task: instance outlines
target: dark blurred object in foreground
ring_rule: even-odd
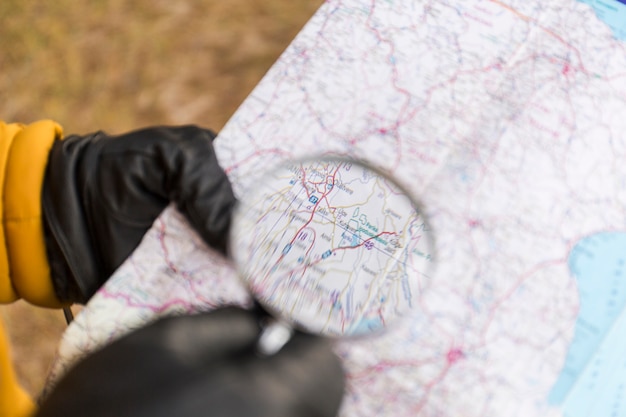
[[[203,416],[220,417],[258,416],[285,417],[331,417],[337,414],[344,391],[344,375],[339,358],[334,355],[329,340],[297,332],[277,354],[263,357],[256,353],[258,336],[261,330],[259,314],[231,307],[209,313],[162,319],[128,335],[86,358],[63,378],[43,403],[37,417],[119,416],[150,417],[170,416],[189,417]]]

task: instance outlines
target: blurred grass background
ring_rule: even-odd
[[[0,8],[0,119],[27,123],[42,118],[51,118],[63,125],[65,132],[83,134],[98,130],[118,133],[148,125],[193,123],[219,131],[244,99],[323,1],[319,0],[137,0],[133,1],[113,0],[1,0]],[[40,391],[65,324],[62,312],[35,308],[19,302],[0,309],[9,330],[19,376],[28,390],[35,395]]]

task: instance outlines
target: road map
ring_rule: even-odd
[[[588,4],[572,0],[515,0],[413,1],[329,0],[320,8],[229,121],[215,142],[218,157],[239,197],[273,167],[287,160],[320,154],[338,154],[373,163],[419,199],[433,236],[436,268],[429,286],[418,293],[415,313],[381,334],[334,343],[347,371],[347,389],[340,415],[344,417],[395,416],[443,417],[626,416],[626,163],[626,46],[618,23],[622,2],[603,0]],[[80,357],[130,330],[162,315],[207,310],[226,304],[251,305],[250,296],[231,263],[209,250],[172,207],[159,218],[138,249],[84,309],[65,333],[49,384]]]
[[[433,257],[429,228],[417,205],[391,179],[356,161],[324,158],[287,163],[272,171],[245,193],[235,216],[231,238],[232,254],[237,266],[256,299],[283,319],[310,332],[333,336],[362,335],[381,330],[415,309],[419,292],[427,285]]]

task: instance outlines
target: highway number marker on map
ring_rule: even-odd
[[[433,264],[432,243],[428,225],[418,205],[391,178],[358,162],[344,159],[328,158],[290,162],[272,170],[258,181],[250,191],[244,195],[236,213],[231,237],[233,257],[238,270],[259,302],[270,311],[289,323],[303,330],[332,336],[364,334],[381,329],[417,308],[416,300]]]

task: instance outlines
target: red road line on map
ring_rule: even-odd
[[[398,361],[390,360],[383,360],[365,368],[358,373],[355,372],[349,375],[349,379],[359,379],[369,377],[373,372],[375,377],[380,371],[383,371],[388,368],[405,367],[419,367],[424,365],[437,363],[439,360],[439,358],[430,358],[432,359],[418,360],[411,361],[409,360],[402,360]]]
[[[398,85],[398,78],[399,76],[396,64],[391,64],[391,69],[392,75],[391,80],[396,91],[405,97],[404,102],[398,112],[396,121],[390,125],[392,126],[384,128],[386,132],[392,131],[396,147],[396,158],[393,167],[398,166],[399,165],[402,153],[402,141],[401,141],[398,133],[400,126],[413,117],[410,111],[410,104],[412,95],[410,91]],[[396,52],[395,44],[389,40],[382,37],[381,33],[371,25],[371,19],[374,13],[375,5],[375,0],[371,0],[370,12],[366,24],[372,33],[373,32],[379,41],[387,45],[390,50],[386,57],[390,63]],[[404,119],[407,113],[409,113],[408,119]]]
[[[167,267],[171,269],[175,273],[179,273],[179,270],[175,264],[171,261],[168,248],[165,242],[164,236],[165,236],[165,222],[159,222],[159,229],[158,227],[159,232],[157,238],[163,252],[163,258]]]
[[[537,272],[547,267],[562,264],[567,262],[567,258],[561,258],[545,261],[540,263],[525,273],[519,276],[515,283],[493,304],[489,310],[488,317],[483,327],[482,336],[482,344],[485,346],[486,342],[484,339],[486,334],[494,319],[497,312],[505,301],[507,301],[519,288],[526,280]]]
[[[527,22],[532,22],[536,24],[539,28],[553,37],[563,44],[567,46],[569,49],[573,50],[577,57],[579,62],[579,69],[587,75],[589,75],[588,71],[584,66],[582,58],[578,49],[573,46],[559,35],[552,30],[538,24],[536,20],[520,12],[512,7],[505,4],[499,0],[488,0],[491,2],[509,11],[517,16],[523,20]]]
[[[327,194],[331,192],[335,188],[333,187],[322,194],[322,195],[314,205],[314,207],[312,208],[310,216],[307,222],[302,225],[296,232],[291,240],[290,239],[289,245],[293,245],[297,237],[303,230],[309,226],[313,219],[317,208],[322,201],[326,199]],[[302,185],[306,192],[308,198],[310,198],[310,195],[306,186],[306,171],[302,170]],[[275,263],[274,266],[278,265],[284,258],[286,254],[282,252],[281,254]],[[336,175],[342,165],[339,163],[336,169],[332,176],[334,185]],[[325,180],[329,177],[327,176],[323,179]],[[263,280],[267,279],[266,275]]]
[[[255,150],[255,152],[251,154],[247,157],[230,166],[224,168],[225,173],[229,174],[236,169],[243,165],[247,165],[248,161],[257,158],[262,155],[266,154],[282,156],[286,156],[290,158],[294,158],[292,154],[281,149],[272,148],[272,149]]]
[[[102,297],[116,300],[123,299],[125,306],[129,307],[144,308],[149,310],[154,313],[161,313],[169,310],[173,307],[183,306],[188,311],[194,306],[187,299],[181,298],[171,299],[162,304],[152,304],[140,302],[129,293],[123,291],[117,292],[112,292],[104,288],[99,293]],[[204,300],[204,307],[209,307],[210,309],[214,309],[218,307],[215,303],[208,300]]]

